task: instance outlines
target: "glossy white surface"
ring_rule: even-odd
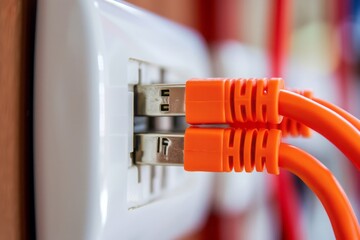
[[[209,64],[204,45],[194,33],[177,25],[128,5],[111,1],[68,0],[64,1],[46,0],[39,0],[36,39],[35,112],[35,165],[37,238],[42,239],[172,239],[190,231],[201,222],[209,200],[211,175],[187,173],[183,176],[181,184],[169,190],[148,204],[133,210],[128,210],[128,188],[137,184],[137,172],[133,166],[129,166],[133,132],[133,99],[132,86],[138,82],[138,78],[129,66],[129,58],[136,58],[163,65],[179,73],[183,82],[189,77],[209,77]],[[158,81],[145,74],[142,82]],[[176,180],[176,170],[170,172]],[[173,77],[171,81],[179,81],[178,77]]]

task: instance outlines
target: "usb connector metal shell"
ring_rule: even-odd
[[[150,116],[154,117],[161,116],[185,116],[185,84],[152,84],[150,85],[136,85],[134,90],[135,96],[135,116]],[[135,143],[134,160],[135,164],[144,165],[161,165],[165,166],[176,165],[182,166],[183,164],[184,134],[172,133],[167,134],[163,133],[137,133],[135,136]]]
[[[135,86],[135,115],[140,116],[185,116],[185,84],[152,84],[150,85],[139,85]]]
[[[140,133],[135,135],[135,155],[134,153],[135,164],[146,165],[180,166],[182,166],[184,162],[184,134],[166,134],[144,133]]]

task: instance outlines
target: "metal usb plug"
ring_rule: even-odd
[[[135,163],[141,165],[151,165],[174,166],[183,166],[184,162],[184,134],[166,134],[144,133],[135,134],[135,150],[134,155]]]
[[[135,86],[135,115],[140,116],[185,116],[185,84],[152,84],[150,85],[139,85]]]
[[[140,116],[157,117],[166,116],[173,117],[185,115],[185,84],[156,84],[142,85],[140,84],[135,86],[134,90],[135,104],[135,116]],[[134,155],[133,155],[135,164],[142,165],[183,166],[184,134],[176,133],[157,133],[151,132],[149,133],[135,133],[135,144]],[[149,131],[157,131],[153,129]],[[169,131],[173,131],[172,129],[168,129]]]

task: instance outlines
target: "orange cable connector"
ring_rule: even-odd
[[[286,169],[301,178],[313,191],[317,196],[323,205],[330,219],[335,235],[337,239],[360,239],[360,234],[358,221],[350,204],[340,185],[330,171],[316,159],[310,155],[299,149],[280,142],[281,134],[279,130],[273,129],[269,130],[265,129],[255,130],[257,129],[246,130],[227,128],[203,128],[191,127],[186,130],[184,138],[184,169],[188,171],[227,172],[234,170],[237,172],[245,171],[250,172],[254,170],[262,172],[266,168],[268,173],[279,174],[279,167]]]
[[[360,131],[348,121],[349,117],[343,113],[336,112],[300,94],[294,93],[283,89],[283,81],[280,79],[193,79],[186,82],[186,119],[189,124],[222,124],[226,123],[235,125],[239,123],[248,122],[278,124],[281,120],[282,116],[287,117],[307,126],[316,131],[325,137],[341,150],[353,163],[360,170]]]
[[[154,165],[173,165],[184,166],[184,170],[191,171],[220,172],[241,171],[251,172],[255,170],[261,172],[266,169],[268,173],[279,175],[279,167],[286,169],[301,178],[317,196],[323,205],[330,219],[335,235],[337,239],[360,239],[359,226],[358,221],[350,204],[343,190],[331,172],[316,159],[302,150],[280,142],[281,138],[281,131],[276,129],[255,129],[211,128],[189,127],[184,134],[136,134],[136,143],[135,160],[137,164]]]
[[[311,129],[300,122],[285,116],[281,117],[278,112],[278,98],[279,92],[283,87],[283,80],[278,78],[266,79],[228,79],[217,78],[213,79],[192,79],[187,82],[186,89],[186,119],[189,124],[208,124],[229,123],[232,127],[249,128],[257,128],[278,129],[282,130],[282,137],[290,136],[295,137],[301,136],[306,137],[311,137]],[[309,98],[313,97],[311,91],[300,91],[294,90],[293,92]]]
[[[279,92],[283,87],[282,79],[220,79],[191,79],[186,82],[186,121],[190,124],[217,124],[228,123],[251,122],[266,122],[275,124],[279,123],[282,119],[278,112],[278,100]]]
[[[229,172],[233,170],[237,172],[245,171],[251,173],[254,169],[262,173],[265,165],[268,172],[274,174],[279,174],[278,161],[278,152],[281,136],[281,131],[276,129],[252,129],[248,130],[231,128],[204,128],[190,127],[185,131],[184,150],[184,170],[190,171]]]
[[[360,132],[357,128],[358,121],[349,114],[332,107],[334,111],[308,98],[304,93],[298,94],[283,89],[283,80],[278,78],[266,79],[191,79],[186,82],[186,86],[180,84],[150,85],[137,85],[135,93],[137,101],[134,114],[150,116],[178,116],[185,115],[188,123],[196,125],[207,124],[228,124],[236,126],[246,123],[250,127],[255,124],[255,128],[278,128],[291,135],[309,135],[308,127],[316,131],[328,139],[336,146],[360,169]],[[283,116],[288,118],[281,122]]]
[[[184,165],[185,170],[190,171],[225,172],[235,171],[240,172],[244,170],[247,172],[267,170],[270,174],[279,174],[279,167],[285,168],[298,176],[314,191],[327,211],[337,239],[360,239],[359,224],[346,196],[338,183],[329,170],[310,155],[298,149],[280,142],[282,134],[299,135],[309,135],[307,126],[323,135],[336,146],[360,169],[360,141],[359,120],[343,110],[325,101],[313,98],[309,92],[291,92],[283,89],[283,81],[279,79],[193,79],[186,82],[186,87],[179,85],[160,85],[138,86],[135,92],[138,96],[135,110],[135,114],[151,116],[174,116],[185,115],[188,123],[197,125],[206,124],[228,124],[233,128],[211,128],[191,127],[186,130],[185,135],[179,134],[135,134],[136,147],[134,154],[135,164],[168,165]]]

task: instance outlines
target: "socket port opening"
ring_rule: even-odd
[[[137,152],[138,141],[134,135],[138,133],[183,133],[187,126],[184,116],[144,116],[138,115],[134,108],[134,134],[133,141],[134,150],[130,155],[132,159],[132,163],[128,169],[128,192],[127,201],[129,210],[133,210],[151,203],[160,199],[168,193],[182,185],[185,180],[185,172],[181,167],[171,166],[158,166],[136,165],[135,160]],[[134,89],[143,84],[155,84],[179,81],[184,79],[169,69],[161,66],[137,59],[129,59],[129,64],[131,64],[131,76],[137,75],[138,84],[134,86]],[[165,139],[161,139],[157,148],[166,153],[166,147],[169,142]],[[169,97],[171,93],[169,89],[160,89],[158,93],[158,97]],[[158,109],[162,112],[166,112],[170,110],[169,103],[162,103]],[[134,93],[134,106],[138,105],[139,98],[143,97]]]

